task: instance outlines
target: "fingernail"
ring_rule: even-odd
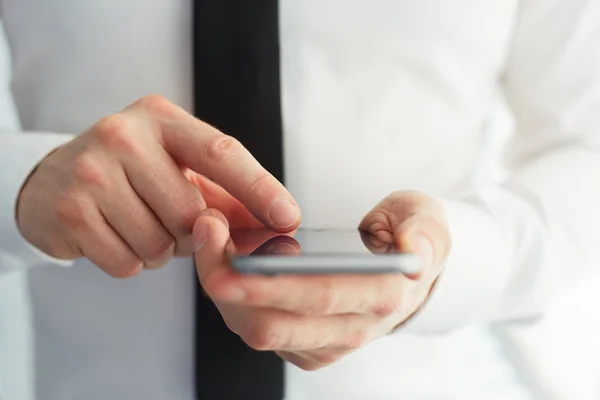
[[[200,250],[204,245],[206,242],[208,238],[208,234],[209,228],[207,223],[201,223],[197,225],[196,226],[193,232],[193,236],[194,244],[196,251]]]
[[[299,218],[299,214],[297,209],[291,201],[285,198],[278,198],[273,202],[269,211],[269,218],[272,223],[276,226],[280,228],[285,228],[290,227],[296,224]]]
[[[211,217],[216,219],[220,222],[224,224],[227,228],[228,229],[230,228],[228,220],[224,217],[224,215],[217,211],[209,208],[204,210],[200,213],[200,216],[206,216]]]
[[[210,209],[204,209],[200,214],[200,216],[206,216],[216,218],[218,218],[218,216],[216,212],[214,210]]]
[[[427,236],[423,235],[419,235],[410,240],[410,246],[412,251],[415,252],[421,256],[423,263],[425,267],[429,267],[433,263],[434,253],[434,249],[431,240]]]

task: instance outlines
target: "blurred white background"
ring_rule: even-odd
[[[567,287],[553,299],[544,318],[533,326],[501,326],[496,328],[499,336],[505,338],[504,345],[508,347],[508,352],[520,361],[520,371],[538,388],[534,395],[541,400],[600,400],[600,264],[595,273],[574,285]],[[497,143],[505,143],[513,131],[513,123],[510,113],[504,104],[499,104],[497,114],[489,125],[489,150],[501,148]],[[503,170],[494,165],[488,165],[500,180],[504,174]],[[491,154],[486,159],[493,160],[498,158]],[[570,266],[565,264],[564,268],[568,270]],[[487,171],[482,171],[483,175],[487,175]]]

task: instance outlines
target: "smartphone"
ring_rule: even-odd
[[[245,231],[232,234],[232,238],[241,236],[248,253],[235,255],[232,259],[232,265],[238,271],[245,274],[279,275],[284,274],[306,275],[319,274],[381,274],[398,273],[410,276],[418,276],[421,269],[420,257],[415,254],[401,252],[397,247],[382,242],[370,235],[357,230],[321,229],[298,229],[293,235],[270,235],[265,237],[264,232]],[[248,247],[255,249],[248,251]]]

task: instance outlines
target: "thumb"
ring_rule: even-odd
[[[450,241],[447,229],[429,215],[423,214],[416,214],[401,222],[395,227],[393,235],[395,243],[401,251],[405,252],[416,253],[421,257],[423,265],[423,269],[427,269],[442,263],[447,253],[446,249]]]
[[[359,228],[373,235],[384,242],[393,244],[405,252],[417,253],[422,259],[424,270],[441,266],[450,251],[451,240],[443,207],[438,201],[420,192],[408,191],[394,193],[383,200],[363,219]]]
[[[206,215],[203,215],[196,220],[193,230],[193,238],[197,249],[195,255],[195,261],[198,277],[201,283],[205,289],[215,277],[222,274],[229,269],[228,266],[229,253],[231,245],[229,231],[225,224],[215,217]]]

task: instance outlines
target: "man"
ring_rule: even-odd
[[[13,58],[12,86],[24,132],[2,135],[2,264],[5,269],[33,268],[30,279],[35,339],[36,392],[39,399],[169,398],[178,399],[402,399],[531,398],[505,357],[485,346],[493,337],[467,329],[477,322],[530,318],[543,310],[543,302],[597,259],[596,243],[600,236],[600,146],[600,23],[600,4],[591,0],[322,1],[253,2],[168,0],[86,1],[1,0],[2,14]],[[228,266],[229,228],[264,227],[277,232],[291,232],[301,223],[307,227],[360,227],[385,242],[394,242],[421,254],[426,271],[416,280],[396,277],[247,278],[236,275]],[[517,133],[508,153],[509,178],[501,183],[478,177],[485,143],[484,128],[501,94],[505,94],[517,122]],[[7,366],[19,354],[3,354]]]

